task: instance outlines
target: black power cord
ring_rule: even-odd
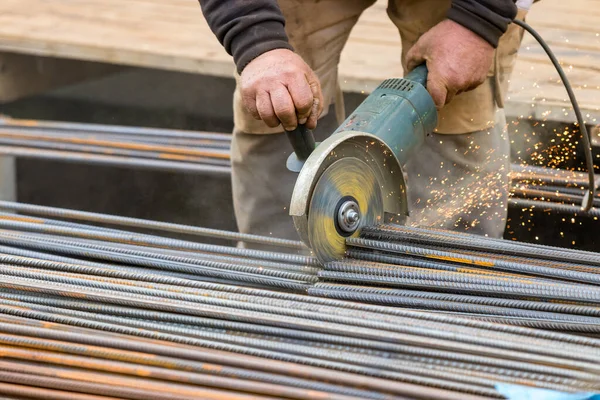
[[[539,34],[529,25],[523,21],[516,19],[512,22],[524,29],[534,37],[545,51],[555,67],[565,87],[574,110],[581,133],[589,179],[589,185],[588,192],[582,201],[582,207],[584,211],[588,211],[592,208],[594,199],[596,186],[592,150],[590,137],[583,119],[579,105],[573,92],[572,87],[567,78],[559,62],[547,44]]]

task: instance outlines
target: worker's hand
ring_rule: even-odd
[[[249,63],[241,73],[241,91],[244,105],[255,119],[262,120],[270,127],[274,128],[281,124],[287,130],[294,130],[298,124],[305,124],[308,129],[316,129],[317,121],[323,110],[323,97],[319,80],[316,75],[300,56],[288,49],[277,49],[266,52]]]
[[[411,70],[426,61],[428,69],[427,88],[439,110],[446,104],[457,94],[474,89],[485,81],[493,60],[494,48],[486,41],[474,32],[451,20],[444,20],[422,35],[414,46],[407,52],[407,68]]]

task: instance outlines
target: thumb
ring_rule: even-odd
[[[407,70],[411,71],[425,61],[426,61],[422,52],[419,43],[417,43],[411,47],[408,52],[406,56]]]
[[[427,81],[427,89],[431,96],[438,110],[442,108],[446,104],[448,95],[448,91],[445,83],[434,74],[429,74]]]

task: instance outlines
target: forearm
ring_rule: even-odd
[[[448,12],[448,18],[460,24],[476,33],[488,42],[494,47],[497,47],[499,39],[506,31],[510,22],[514,19],[517,13],[517,9],[514,0],[453,0],[450,10]]]
[[[237,69],[240,73],[248,63],[258,56],[270,50],[282,48],[292,49],[285,31],[285,21],[276,0],[199,0],[204,15],[212,31],[228,53],[233,56]]]

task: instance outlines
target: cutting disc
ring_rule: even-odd
[[[312,194],[308,216],[308,236],[312,249],[319,260],[324,263],[342,258],[345,253],[345,238],[350,237],[358,236],[361,227],[377,224],[383,222],[384,211],[382,193],[376,175],[366,163],[356,158],[346,157],[337,161],[327,168],[319,178]],[[354,214],[350,221],[357,224],[349,226],[347,221],[343,222],[344,213],[350,209]]]

